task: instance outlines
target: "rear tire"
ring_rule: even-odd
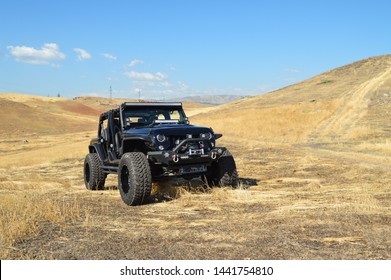
[[[103,171],[99,168],[101,164],[99,157],[96,153],[91,153],[86,156],[84,163],[84,180],[86,188],[90,190],[102,190],[104,187],[106,176],[106,174],[102,172]]]
[[[120,194],[122,199],[126,204],[131,206],[143,204],[151,194],[152,185],[152,181],[151,172],[148,160],[144,154],[140,152],[132,152],[123,154],[120,161],[118,171],[118,186]]]
[[[234,188],[238,188],[238,175],[235,162],[233,157],[229,150],[225,150],[218,160],[211,165],[208,169],[207,173],[204,177],[204,180],[207,185],[212,187],[215,186],[221,187],[228,186]]]

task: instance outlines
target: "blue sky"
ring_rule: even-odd
[[[137,98],[139,89],[143,98],[167,99],[180,96],[222,94],[253,95],[266,92],[295,83],[339,66],[372,56],[391,53],[391,2],[374,0],[366,1],[271,1],[261,0],[215,1],[157,0],[99,1],[0,0],[0,92],[13,92],[54,96],[58,94],[70,98],[83,95],[108,96],[111,85],[114,97]]]

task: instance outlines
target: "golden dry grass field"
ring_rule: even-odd
[[[209,126],[225,135],[219,143],[228,147],[235,157],[241,182],[240,189],[217,188],[208,189],[199,181],[174,181],[154,186],[153,194],[148,204],[137,207],[128,207],[121,201],[116,185],[116,176],[110,175],[104,191],[89,191],[85,189],[83,179],[83,163],[89,141],[96,133],[97,115],[111,106],[123,102],[119,100],[84,98],[72,100],[0,93],[1,119],[0,132],[0,259],[391,259],[391,56],[382,56],[361,61],[327,72],[303,82],[268,94],[247,98],[228,104],[215,107],[192,104],[184,104],[192,123]]]

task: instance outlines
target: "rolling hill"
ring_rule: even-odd
[[[17,94],[3,94],[0,94],[0,105],[2,109],[0,115],[2,120],[0,123],[0,133],[6,135],[22,135],[40,134],[45,135],[52,134],[76,132],[90,130],[97,125],[93,121],[93,117],[100,113],[92,108],[72,101],[64,98],[53,98],[29,95]]]
[[[219,106],[213,106],[191,101],[184,101],[185,110],[193,123],[214,127],[216,131],[238,137],[244,137],[268,142],[301,143],[313,142],[332,143],[369,141],[375,143],[388,141],[391,129],[391,54],[366,59],[334,69],[293,85],[266,94],[244,98]],[[137,101],[126,99],[112,99],[96,97],[78,97],[73,100],[16,94],[0,94],[0,104],[3,109],[1,113],[3,121],[0,125],[0,129],[3,133],[19,131],[53,133],[79,131],[94,129],[96,125],[96,118],[100,113],[127,101]]]
[[[250,137],[265,141],[280,142],[341,142],[349,140],[355,142],[366,141],[379,142],[388,140],[391,132],[391,54],[366,59],[341,67],[329,71],[299,83],[267,94],[246,98],[218,107],[214,110],[197,116],[194,121],[213,127],[220,132],[241,137]],[[226,121],[221,122],[222,115]]]
[[[114,108],[125,102],[139,102],[134,99],[116,98],[110,99],[108,98],[83,96],[70,100],[65,98],[47,97],[33,95],[10,93],[0,93],[0,103],[1,109],[0,116],[3,121],[0,124],[0,133],[6,135],[20,135],[39,134],[43,135],[52,134],[79,132],[96,129],[98,117],[101,113]],[[183,105],[188,116],[194,115],[203,112],[215,107],[213,106],[191,101],[184,101]]]
[[[224,137],[218,140],[219,145],[226,146],[234,155],[241,185],[238,189],[222,188],[210,188],[197,179],[187,182],[154,183],[152,196],[148,204],[130,208],[122,203],[117,189],[118,179],[116,175],[108,175],[104,190],[89,191],[84,188],[83,165],[90,139],[96,135],[97,115],[127,100],[83,97],[73,100],[16,94],[0,94],[0,231],[0,259],[270,259],[391,259],[391,218],[389,214],[391,208],[390,168],[391,56],[387,55],[367,59],[329,71],[297,84],[263,95],[246,98],[218,106],[211,106],[185,102],[184,106],[192,124],[212,126],[216,132],[224,132]]]

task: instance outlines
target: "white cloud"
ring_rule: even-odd
[[[102,53],[102,56],[110,60],[117,60],[117,57],[111,54],[107,53]]]
[[[182,91],[187,91],[189,88],[189,86],[184,83],[180,81],[177,82],[179,86],[179,90]]]
[[[78,57],[77,55],[79,61],[88,60],[86,59],[91,59],[92,57],[86,50],[79,48],[74,48],[73,50],[77,53]]]
[[[159,86],[164,87],[166,88],[171,87],[174,85],[166,81],[163,81],[159,83]]]
[[[167,77],[169,76],[165,74],[160,72],[157,72],[155,76],[156,76],[158,80],[161,80],[169,78]]]
[[[168,78],[168,75],[164,74],[165,73],[158,72],[155,74],[150,73],[146,72],[140,72],[132,71],[130,72],[125,72],[124,75],[125,75],[132,79],[140,81],[160,81],[164,80]]]
[[[131,67],[135,67],[133,66],[139,65],[144,63],[144,61],[136,59],[132,60],[128,66]]]
[[[287,72],[294,73],[298,73],[301,71],[297,69],[285,68],[284,71]]]
[[[60,60],[64,60],[66,56],[60,50],[57,44],[53,43],[48,43],[43,45],[42,49],[36,49],[32,47],[22,46],[10,46],[6,47],[10,50],[10,54],[18,61],[30,64],[47,64],[55,67],[59,66],[51,62],[53,61]]]

